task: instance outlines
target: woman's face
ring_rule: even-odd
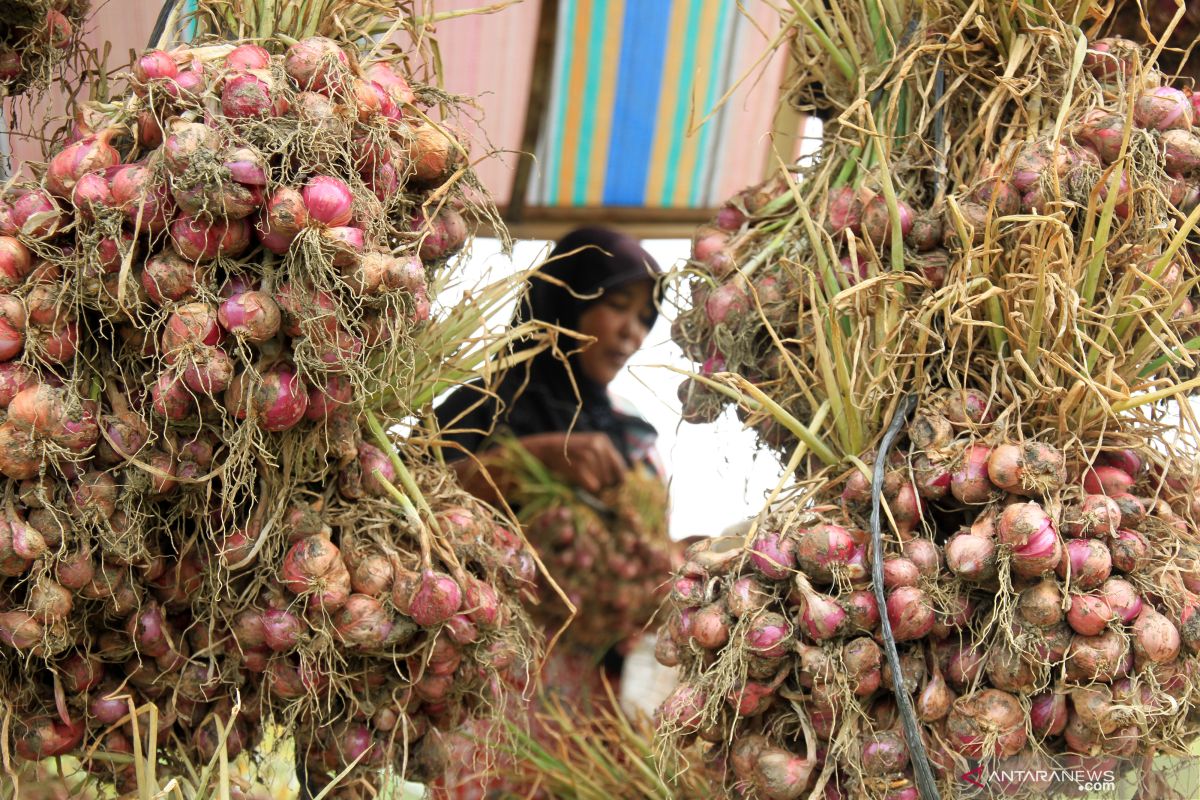
[[[641,346],[654,319],[653,295],[653,282],[648,280],[606,290],[600,299],[586,309],[580,317],[579,332],[595,339],[578,357],[578,362],[586,377],[597,384],[606,385],[613,380],[628,360]]]

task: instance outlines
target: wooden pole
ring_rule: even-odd
[[[522,220],[531,176],[535,152],[543,125],[553,78],[552,74],[560,0],[542,0],[538,20],[528,100],[520,149],[512,190],[504,217],[506,222],[518,223]]]

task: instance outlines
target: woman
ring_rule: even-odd
[[[560,335],[558,352],[548,349],[504,375],[494,393],[488,393],[478,381],[459,388],[435,412],[448,446],[444,452],[469,490],[486,500],[496,500],[494,485],[505,479],[487,453],[497,435],[511,436],[561,478],[591,493],[619,483],[631,465],[651,458],[655,429],[638,416],[615,409],[606,388],[642,344],[657,318],[657,285],[661,271],[654,259],[631,237],[603,228],[580,228],[560,240],[528,290],[515,315],[514,326],[535,319],[585,336],[581,342]],[[516,344],[515,350],[531,348],[536,342]]]
[[[653,456],[654,428],[638,416],[616,408],[606,389],[641,346],[657,318],[659,266],[632,237],[601,228],[581,228],[561,238],[531,284],[514,317],[514,326],[535,320],[584,335],[582,340],[564,333],[558,337],[558,345],[509,370],[491,392],[478,380],[457,389],[436,411],[447,460],[458,473],[465,488],[486,501],[495,502],[510,483],[498,441],[514,439],[563,481],[592,494],[620,484],[630,468],[644,462],[657,474]],[[598,680],[601,672],[616,685],[624,658],[613,648],[603,655],[603,670],[596,670],[596,654],[563,640],[542,668],[541,687],[578,706],[605,696]],[[453,774],[447,774],[434,797],[479,798],[506,785],[489,763],[468,741],[457,741]],[[514,345],[516,353],[537,345],[532,341]]]

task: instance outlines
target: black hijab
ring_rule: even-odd
[[[579,347],[573,337],[559,336],[559,354],[546,349],[524,365],[510,369],[501,379],[493,397],[484,393],[481,381],[474,381],[453,392],[435,411],[444,439],[472,453],[485,448],[493,428],[518,437],[557,431],[600,432],[607,434],[628,462],[631,458],[628,434],[635,433],[643,440],[654,438],[654,428],[643,420],[614,410],[605,387],[590,380],[578,366],[578,355],[562,356]],[[570,330],[577,330],[582,313],[598,300],[603,291],[661,276],[660,267],[634,238],[605,228],[587,227],[574,230],[558,241],[549,258],[534,276],[514,315],[513,326],[537,319]],[[536,340],[515,343],[513,352],[533,348]],[[461,456],[462,452],[447,451],[448,460]]]

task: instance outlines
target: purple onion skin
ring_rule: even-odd
[[[410,608],[410,615],[417,624],[426,627],[430,627],[443,623],[458,612],[462,603],[462,590],[450,575],[424,570],[417,588],[413,596]]]
[[[750,561],[757,571],[765,577],[772,580],[786,580],[795,569],[796,557],[794,541],[777,532],[760,533],[751,544]]]

